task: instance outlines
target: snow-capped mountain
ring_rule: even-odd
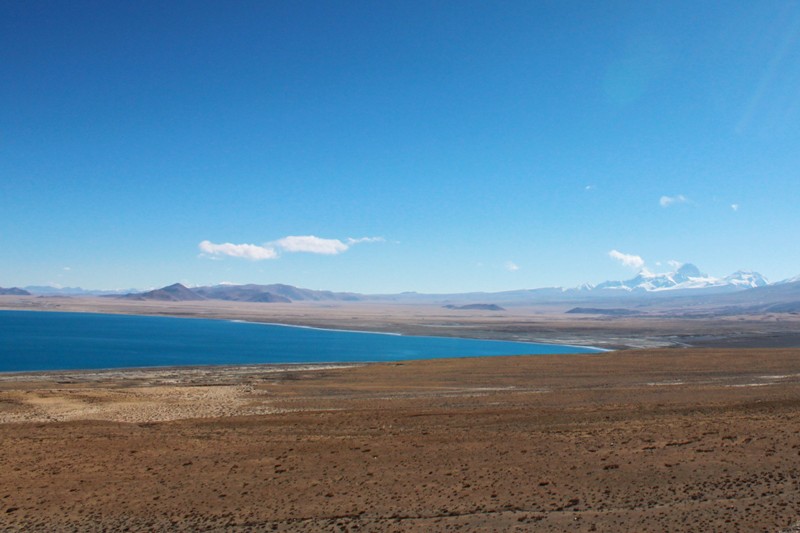
[[[607,281],[595,286],[592,291],[654,292],[697,289],[720,288],[733,290],[760,287],[768,285],[766,278],[757,272],[745,271],[739,271],[722,278],[716,278],[701,272],[695,265],[687,263],[683,265],[674,272],[662,273],[653,273],[645,269],[632,279],[621,281]]]
[[[721,279],[728,284],[743,288],[749,288],[762,287],[770,284],[767,279],[759,273],[751,271],[738,271]]]

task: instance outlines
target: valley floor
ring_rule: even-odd
[[[135,530],[326,531],[796,531],[800,522],[800,355],[798,349],[672,349],[625,351],[605,354],[438,360],[342,367],[241,367],[0,375],[0,530]]]

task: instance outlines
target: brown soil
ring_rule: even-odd
[[[339,368],[277,368],[264,367],[7,375],[0,380],[0,530],[128,530],[489,531],[795,531],[800,518],[800,350],[647,350],[598,355],[439,360]]]

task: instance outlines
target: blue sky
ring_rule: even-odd
[[[0,286],[54,283],[95,288],[154,287],[180,281],[189,284],[282,282],[306,287],[369,292],[502,290],[630,278],[636,269],[610,257],[611,249],[640,258],[653,271],[669,271],[668,261],[692,262],[713,276],[753,268],[775,281],[800,274],[800,247],[794,245],[800,221],[800,2],[587,2],[190,2],[3,2],[0,11]]]

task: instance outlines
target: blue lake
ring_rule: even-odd
[[[556,345],[454,338],[411,336],[329,330],[217,320],[79,313],[23,311],[0,311],[0,372],[48,370],[121,368],[135,367],[280,363],[368,362],[459,357],[536,354],[590,353],[600,351],[590,348]]]

